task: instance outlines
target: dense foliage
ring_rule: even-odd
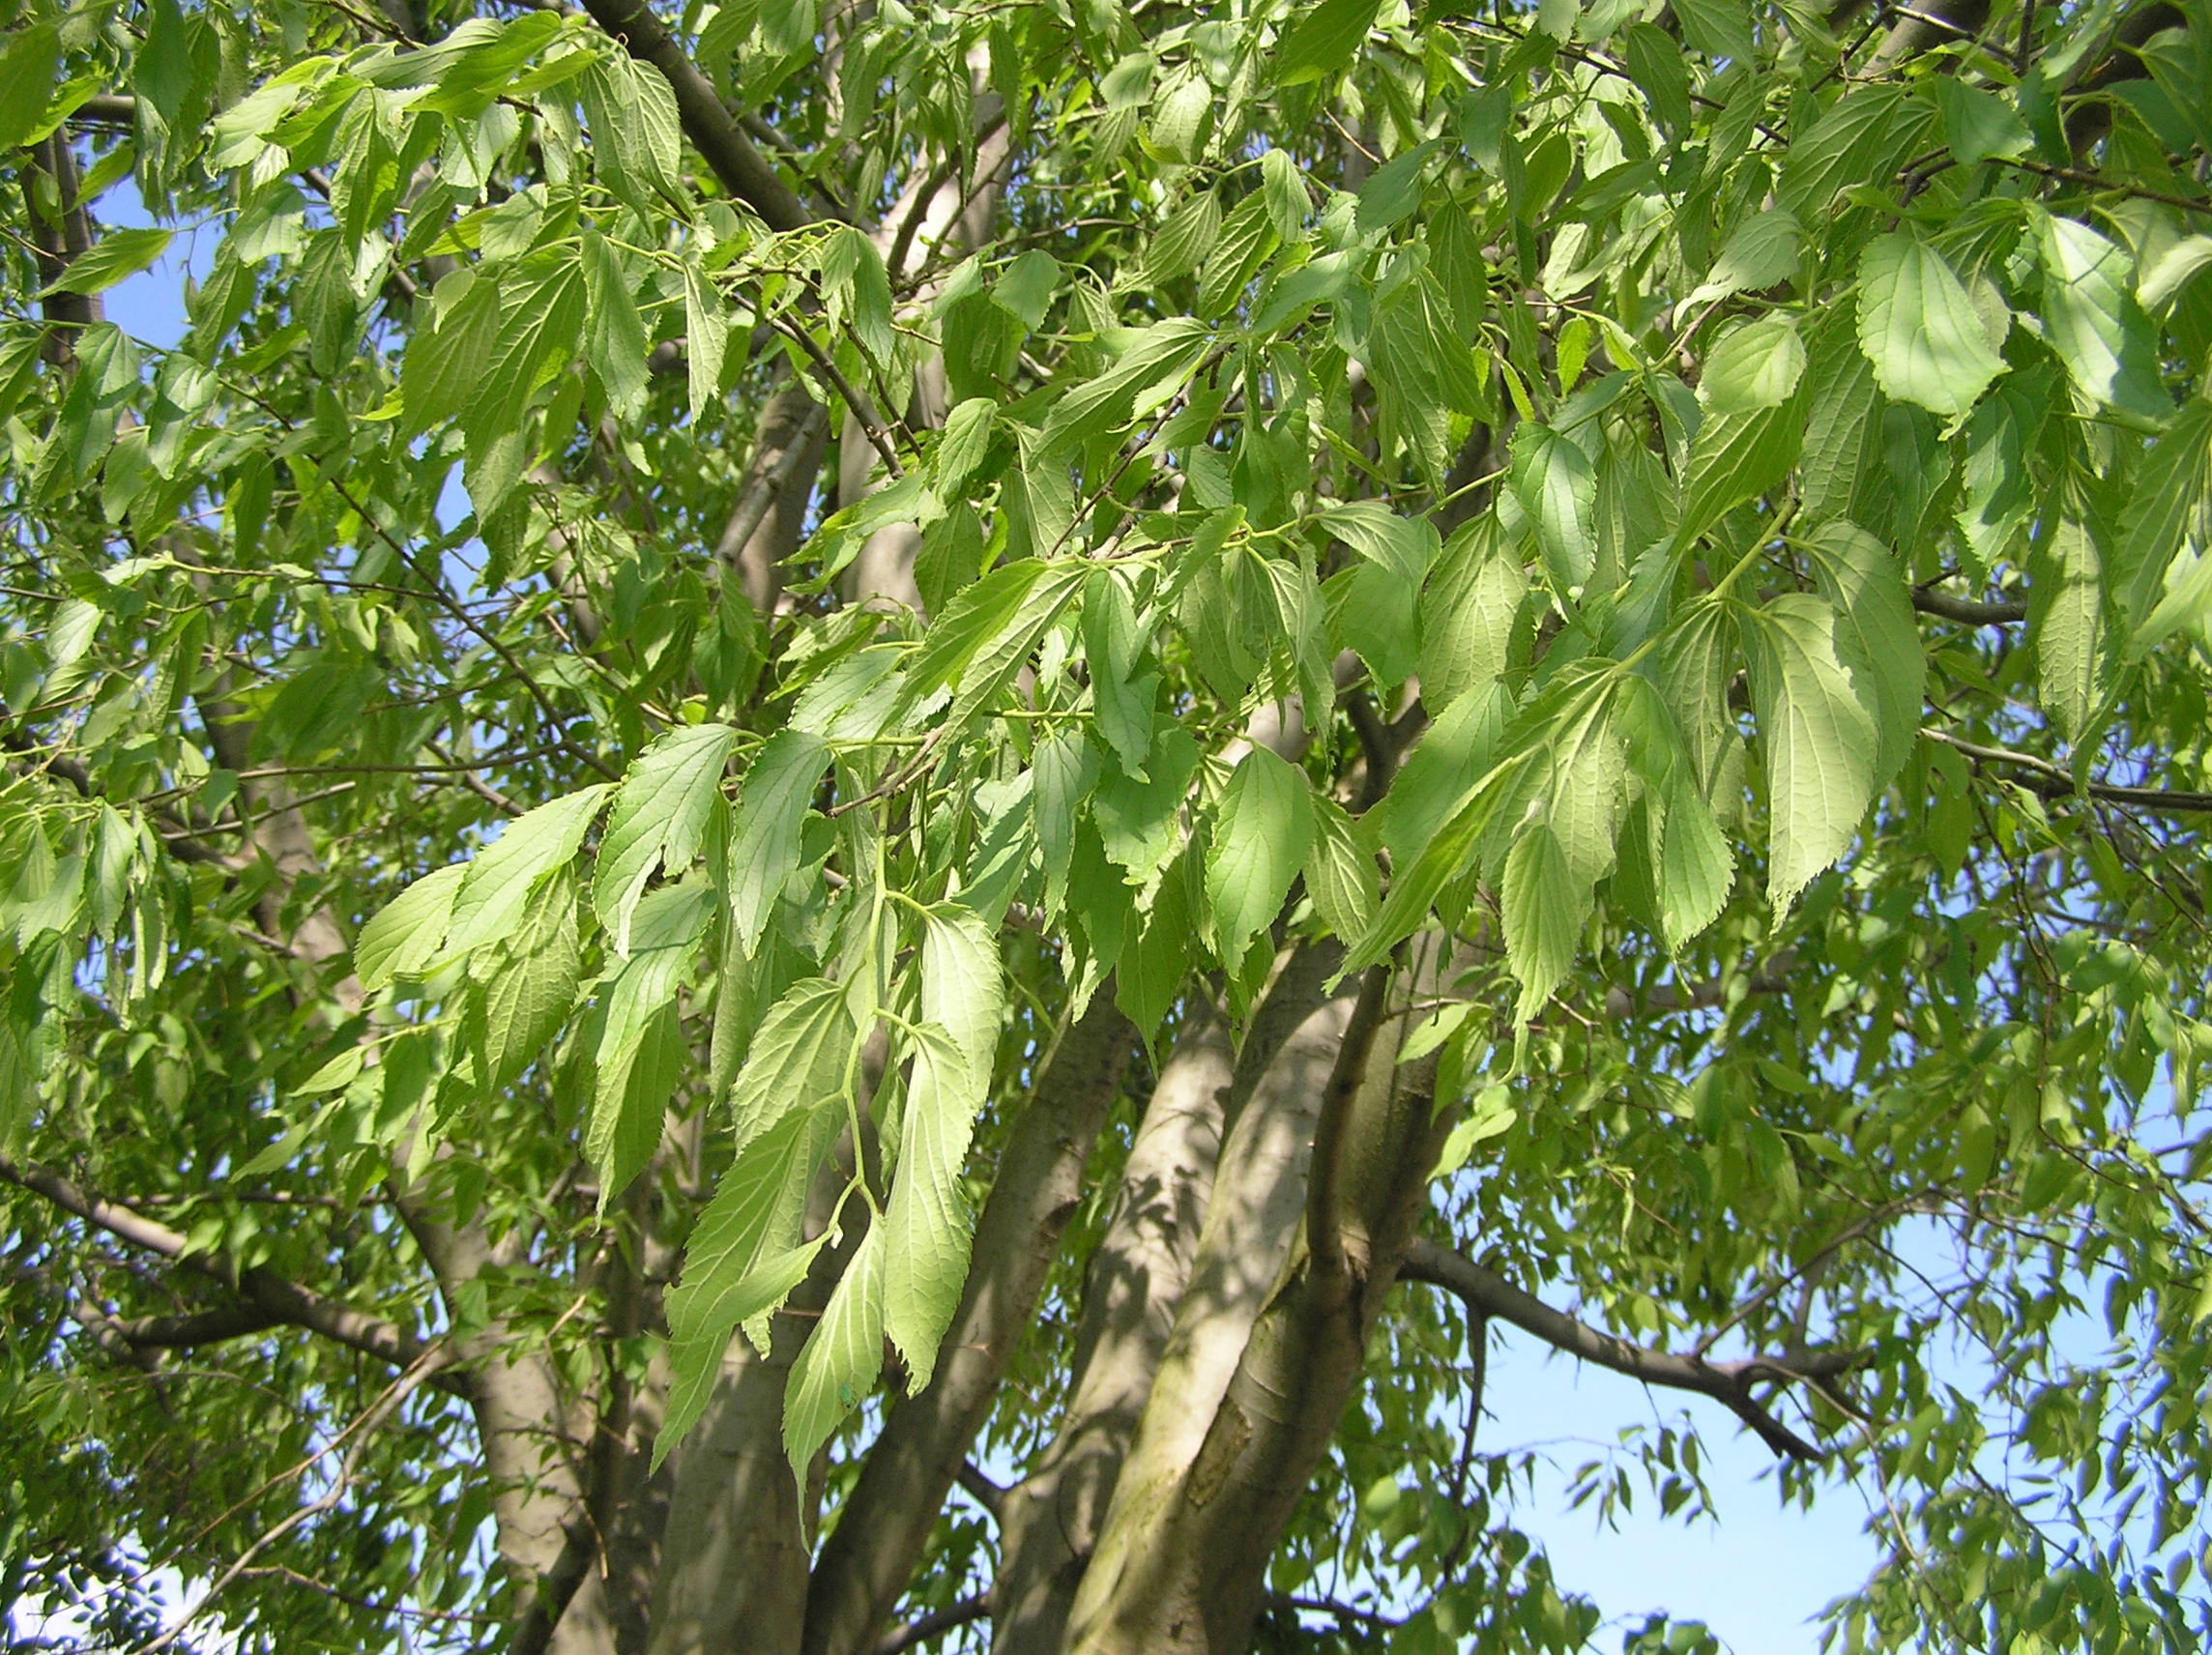
[[[97,1647],[888,1650],[1575,1649],[1600,1620],[1519,1526],[1529,1464],[1478,1430],[1484,1350],[1531,1338],[1686,1399],[1585,1479],[1593,1501],[1703,1507],[1697,1432],[1750,1430],[1780,1458],[1786,1498],[1867,1490],[1885,1564],[1831,1620],[1838,1648],[2196,1650],[2212,1635],[2202,1505],[2212,1474],[2205,874],[2212,630],[2212,6],[2018,0],[1234,3],[553,0],[8,0],[0,68],[4,576],[0,576],[0,1596],[70,1611]],[[100,295],[189,245],[189,330],[160,348],[108,320]],[[153,1606],[160,1571],[214,1591],[189,1624]],[[1634,1649],[1702,1648],[1699,1627],[1653,1622]]]

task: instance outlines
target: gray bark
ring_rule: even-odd
[[[1073,1358],[1070,1389],[1059,1435],[1031,1472],[1001,1503],[1001,1561],[995,1588],[995,1655],[1054,1655],[1074,1593],[1172,1329],[1210,1195],[1234,1068],[1227,1029],[1208,1000],[1193,995],[1191,1018],[1160,1071],[1121,1175],[1116,1207],[1089,1263]]]
[[[1171,1526],[1164,1521],[1186,1495],[1255,1324],[1283,1275],[1302,1221],[1308,1162],[1324,1091],[1353,1011],[1354,994],[1349,986],[1314,1005],[1309,998],[1338,958],[1333,946],[1295,950],[1269,999],[1305,1011],[1240,1101],[1236,1099],[1205,1226],[1170,1339],[1069,1615],[1064,1646],[1079,1655],[1169,1646],[1146,1641],[1188,1621],[1193,1607],[1179,1590],[1187,1572],[1166,1553]]]

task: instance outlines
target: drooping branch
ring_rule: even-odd
[[[592,17],[637,59],[661,73],[673,92],[684,132],[725,188],[754,210],[772,229],[791,232],[815,219],[746,136],[705,76],[643,0],[583,0]]]
[[[1504,1321],[1569,1355],[1650,1384],[1703,1395],[1724,1404],[1779,1457],[1817,1462],[1824,1452],[1784,1427],[1750,1392],[1754,1383],[1825,1382],[1865,1364],[1868,1353],[1856,1350],[1823,1350],[1783,1357],[1761,1356],[1722,1362],[1637,1346],[1556,1310],[1464,1255],[1423,1238],[1413,1241],[1399,1275],[1456,1294],[1473,1315]]]
[[[976,1228],[969,1278],[929,1385],[893,1406],[812,1574],[802,1647],[810,1655],[864,1655],[923,1553],[938,1512],[989,1411],[1023,1336],[1033,1324],[1036,1303],[1063,1230],[1080,1198],[1082,1171],[1117,1090],[1136,1035],[1128,1022],[1102,991],[1082,1019],[1065,1029],[1038,1079],[1034,1095],[1015,1124]]]
[[[2025,773],[2018,784],[2049,800],[2084,793],[2093,800],[2161,813],[2212,813],[2212,793],[2126,786],[2091,781],[2081,785],[2071,770],[2032,754],[1972,742],[1938,730],[1923,729],[1923,734],[1978,763],[2001,765]]]
[[[395,1324],[305,1288],[262,1266],[244,1267],[219,1251],[187,1255],[187,1237],[167,1227],[121,1205],[93,1197],[52,1170],[0,1156],[0,1178],[36,1193],[63,1210],[130,1244],[225,1284],[273,1323],[296,1326],[404,1369],[422,1359],[431,1347]],[[425,1383],[461,1397],[471,1394],[466,1379],[449,1369],[451,1353],[441,1348]],[[240,1327],[218,1337],[235,1337],[251,1329]],[[184,1324],[196,1318],[156,1319]],[[183,1343],[207,1343],[209,1339],[189,1339]],[[149,1345],[166,1342],[146,1338]]]

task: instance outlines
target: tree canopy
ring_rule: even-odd
[[[2212,811],[2212,8],[2203,0],[1594,0],[1163,4],[1149,0],[8,0],[0,49],[0,1596],[71,1611],[89,1647],[868,1655],[936,1644],[1014,1655],[1713,1647],[1694,1622],[1610,1627],[1528,1528],[1529,1454],[1483,1437],[1485,1352],[1530,1342],[1680,1400],[1581,1484],[1601,1508],[1704,1509],[1701,1434],[1752,1433],[1792,1502],[1866,1491],[1881,1566],[1828,1620],[1834,1649],[2197,1650],[2212,1635],[2203,1507],[2212,1474],[2206,853]],[[184,336],[134,339],[101,296],[189,247]]]

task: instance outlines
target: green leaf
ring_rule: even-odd
[[[1729,685],[1737,669],[1734,631],[1727,604],[1709,600],[1693,605],[1677,624],[1663,646],[1659,678],[1663,698],[1691,760],[1693,775],[1701,795],[1711,798],[1734,723],[1728,705]]]
[[[597,230],[587,227],[581,247],[587,305],[584,339],[586,358],[606,392],[611,409],[619,419],[631,420],[643,410],[648,379],[646,333],[633,298],[630,277],[619,253]]]
[[[1528,824],[1516,837],[1506,857],[1499,894],[1501,919],[1509,965],[1522,987],[1515,1012],[1516,1021],[1527,1022],[1539,1013],[1571,967],[1589,904],[1586,889],[1579,889],[1557,836],[1545,823]]]
[[[824,292],[832,320],[847,331],[878,363],[888,363],[894,349],[891,304],[888,272],[873,240],[853,226],[831,226],[820,254]]]
[[[473,400],[490,366],[501,327],[501,296],[497,279],[463,270],[441,280],[431,305],[432,326],[418,329],[410,338],[401,366],[402,435],[414,436],[461,412]]]
[[[1500,684],[1494,682],[1471,687],[1446,706],[1400,767],[1383,800],[1362,821],[1397,868],[1409,867],[1467,801],[1470,791],[1487,769],[1512,701]]]
[[[150,268],[164,252],[174,232],[160,228],[111,229],[93,247],[71,262],[61,276],[42,291],[41,298],[57,293],[97,294]]]
[[[1838,653],[1851,676],[1861,704],[1873,713],[1877,740],[1871,785],[1877,792],[1896,775],[1917,740],[1924,696],[1925,655],[1902,562],[1889,549],[1848,522],[1835,522],[1816,530],[1804,542],[1819,592],[1836,611]]]
[[[576,1003],[581,966],[573,893],[564,884],[557,895],[535,903],[501,950],[478,956],[470,972],[481,984],[481,1044],[485,1064],[484,1084],[493,1091],[513,1082],[531,1062],[547,1057],[554,1039]]]
[[[787,729],[771,738],[756,756],[741,783],[724,879],[731,921],[748,955],[755,950],[788,881],[800,864],[803,825],[830,756],[830,747],[819,736]]]
[[[1508,484],[1535,525],[1538,544],[1555,582],[1561,591],[1572,592],[1589,579],[1595,567],[1595,537],[1592,525],[1595,502],[1595,474],[1588,454],[1571,438],[1535,422],[1523,423],[1513,435]]]
[[[1205,886],[1216,955],[1225,960],[1240,959],[1254,935],[1272,923],[1313,845],[1315,831],[1312,794],[1303,772],[1265,747],[1255,746],[1244,755],[1232,774],[1219,808],[1207,859]]]
[[[1747,218],[1731,232],[1705,281],[1686,298],[1685,305],[1695,305],[1745,291],[1759,292],[1796,276],[1802,257],[1803,230],[1795,215],[1783,208],[1770,208]]]
[[[994,431],[997,406],[990,398],[973,397],[956,405],[947,413],[936,451],[937,484],[940,493],[950,498],[983,461]]]
[[[627,953],[630,916],[648,881],[658,868],[680,873],[697,852],[710,813],[719,797],[723,770],[737,734],[727,726],[711,723],[674,728],[654,741],[634,762],[621,784],[599,849],[593,891],[594,907],[619,953]]]
[[[689,412],[695,423],[703,412],[719,399],[730,328],[728,310],[720,293],[694,258],[684,265],[687,390]]]
[[[2212,399],[2193,398],[2153,444],[2136,473],[2124,506],[2118,555],[2112,584],[2121,616],[2132,625],[2139,625],[2164,593],[2166,572],[2190,538],[2212,544]]]
[[[2172,402],[2160,381],[2156,331],[2133,296],[2132,260],[2120,247],[2087,225],[2038,211],[2033,214],[2043,276],[2043,321],[2046,335],[2083,395],[2134,414],[2162,418],[2172,412]]]
[[[496,839],[468,862],[466,877],[454,901],[442,958],[450,959],[513,934],[531,909],[531,898],[543,880],[572,860],[612,788],[601,783],[542,804],[505,826]]]
[[[1861,347],[1884,393],[1952,419],[1965,414],[2006,365],[1989,342],[1971,300],[1939,252],[1908,235],[1895,232],[1873,240],[1862,257],[1859,270],[1859,335]]]
[[[1379,565],[1363,563],[1333,575],[1324,588],[1331,638],[1358,654],[1379,686],[1396,686],[1417,669],[1419,637],[1418,594],[1393,571]]]
[[[1346,812],[1324,794],[1312,797],[1315,831],[1304,870],[1307,890],[1318,913],[1335,935],[1347,941],[1362,937],[1373,924],[1378,901],[1378,871],[1375,856],[1363,838],[1361,829]]]
[[[1441,545],[1437,530],[1425,517],[1403,517],[1379,501],[1333,503],[1319,512],[1317,520],[1324,529],[1367,559],[1393,572],[1411,590],[1418,590]]]
[[[0,38],[0,151],[14,151],[39,129],[53,95],[62,61],[60,27],[56,18],[42,17]]]
[[[1585,688],[1562,682],[1558,692],[1573,694],[1572,710],[1553,720],[1542,769],[1549,783],[1544,814],[1576,883],[1586,891],[1612,868],[1620,822],[1631,795],[1617,700],[1601,675]]]
[[[1993,157],[2017,157],[2026,154],[2034,142],[2026,125],[2015,109],[1995,94],[1955,75],[1931,76],[1936,101],[1941,116],[1945,142],[1956,161],[1968,167]]]
[[[1418,668],[1425,699],[1433,695],[1436,705],[1448,707],[1470,688],[1500,678],[1514,663],[1517,640],[1528,630],[1521,622],[1529,583],[1520,561],[1500,544],[1494,519],[1485,514],[1455,534],[1424,589],[1420,601]]]
[[[1211,189],[1198,190],[1172,213],[1151,238],[1135,277],[1146,285],[1158,286],[1173,282],[1196,270],[1211,251],[1222,231],[1222,216],[1218,196]]]
[[[661,1426],[655,1438],[648,1473],[657,1472],[670,1451],[686,1436],[704,1414],[719,1378],[735,1321],[763,1317],[780,1307],[804,1278],[829,1238],[825,1236],[776,1253],[718,1297],[732,1314],[733,1323],[689,1339],[669,1339],[670,1379]]]
[[[1261,157],[1262,191],[1266,199],[1269,218],[1279,237],[1288,242],[1298,237],[1311,207],[1307,183],[1295,159],[1282,149],[1270,149]]]
[[[1874,715],[1861,701],[1837,650],[1837,613],[1827,601],[1808,595],[1787,594],[1758,608],[1734,605],[1750,659],[1750,681],[1767,771],[1770,814],[1768,897],[1778,917],[1811,880],[1838,860],[1854,838],[1873,794],[1877,739]]]
[[[1116,969],[1116,1004],[1150,1041],[1180,994],[1190,972],[1193,937],[1189,881],[1180,863],[1160,884],[1150,912],[1125,937]]]
[[[2137,292],[2138,301],[2148,311],[2163,311],[2190,279],[2212,263],[2212,235],[2198,234],[2180,239],[2144,263]]]
[[[2035,498],[2026,465],[2026,422],[2036,417],[2037,403],[2018,396],[2010,383],[1978,404],[1965,426],[1966,454],[1956,524],[1968,553],[1967,566],[1977,579],[1987,579],[1990,569],[2003,562],[2017,562]]]
[[[1418,143],[1375,170],[1359,190],[1354,226],[1361,236],[1379,235],[1408,218],[1421,202],[1421,174],[1434,150],[1431,143]]]
[[[799,1245],[809,1187],[821,1160],[832,1145],[842,1118],[832,1109],[794,1112],[753,1143],[724,1172],[686,1244],[681,1279],[666,1296],[666,1314],[671,1340],[689,1343],[718,1333],[726,1337],[734,1328],[780,1303],[799,1278],[793,1273],[794,1254],[810,1260],[816,1247]]]
[[[988,1100],[1004,997],[996,936],[980,917],[969,910],[940,905],[926,914],[921,950],[921,1025],[916,1034],[914,1070],[900,1120],[901,1148],[894,1181],[885,1210],[885,1330],[907,1362],[915,1390],[928,1384],[941,1340],[959,1300],[968,1266],[971,1219],[960,1182],[976,1116]]]
[[[2096,543],[2079,523],[2063,517],[2031,548],[2028,632],[2035,654],[2038,687],[2043,705],[2061,733],[2077,740],[2086,732],[2098,704],[2107,644],[2102,563]]]
[[[1139,781],[1147,779],[1144,766],[1151,748],[1153,712],[1159,680],[1158,671],[1139,669],[1147,656],[1134,603],[1126,584],[1110,569],[1089,579],[1084,590],[1083,630],[1097,729],[1118,755],[1122,772]]]
[[[1702,422],[1692,442],[1675,541],[1685,545],[1716,524],[1727,512],[1783,483],[1796,458],[1805,421],[1794,398],[1780,405],[1729,415],[1716,414]]]
[[[2163,597],[2128,642],[2122,658],[2130,664],[2139,661],[2173,633],[2187,628],[2201,632],[2204,620],[2212,611],[2212,554],[2192,553],[2171,566]]]
[[[1733,856],[1711,808],[1686,770],[1677,767],[1665,785],[1655,885],[1661,912],[1663,938],[1669,950],[1677,950],[1707,928],[1720,915],[1733,879]]]
[[[1665,31],[1647,22],[1631,22],[1620,33],[1627,72],[1634,84],[1645,94],[1652,110],[1669,133],[1678,139],[1689,129],[1692,119],[1688,69],[1677,42]]]
[[[1826,218],[1837,194],[1850,186],[1877,181],[1886,186],[1906,158],[1920,146],[1923,134],[1935,119],[1935,109],[1913,90],[1892,81],[1856,84],[1822,114],[1810,131],[1790,145],[1783,160],[1778,191],[1783,206],[1804,223]]]
[[[1073,853],[1077,809],[1089,793],[1098,765],[1091,745],[1074,732],[1062,731],[1039,742],[1032,759],[1033,822],[1045,877],[1045,911],[1048,917],[1058,917],[1063,898]]]
[[[1048,572],[1048,565],[1041,559],[1026,558],[999,566],[958,594],[943,613],[932,621],[921,647],[907,669],[903,708],[917,707],[961,678],[977,653],[1016,624],[1034,588]]]
[[[1195,303],[1196,313],[1212,320],[1229,314],[1263,262],[1276,249],[1281,238],[1270,189],[1265,187],[1249,193],[1221,223],[1218,238],[1205,260]]]
[[[1849,513],[1869,461],[1879,423],[1875,414],[1881,401],[1870,365],[1855,343],[1853,318],[1838,316],[1812,331],[1808,343],[1807,415],[1798,463],[1797,487],[1801,512],[1809,523]]]
[[[804,1487],[812,1458],[845,1417],[872,1393],[882,1368],[885,1322],[884,1280],[888,1243],[883,1228],[870,1228],[845,1268],[821,1318],[793,1365],[787,1382],[783,1438],[795,1477]]]
[[[587,68],[577,86],[593,140],[591,151],[601,182],[625,203],[649,218],[670,209],[687,215],[687,197],[681,181],[682,138],[679,111],[668,80],[659,71],[637,61],[617,46]]]
[[[601,1216],[649,1162],[661,1137],[663,1122],[691,1054],[673,1001],[649,1018],[643,1030],[600,1067],[584,1143],[585,1156],[598,1179],[597,1211]]]
[[[705,882],[694,880],[650,891],[639,903],[633,920],[632,953],[608,974],[601,1001],[598,1053],[602,1072],[610,1066],[608,1058],[633,1043],[652,1017],[675,1001],[693,965],[712,907],[712,889]]]
[[[1722,336],[1708,354],[1698,389],[1701,400],[1716,415],[1727,416],[1779,406],[1792,395],[1804,371],[1807,354],[1792,323],[1785,316],[1769,316],[1734,329]]]
[[[746,1147],[790,1115],[824,1106],[844,1094],[847,1068],[860,1032],[855,1023],[846,987],[817,976],[796,982],[771,1008],[754,1036],[730,1096],[737,1150],[742,1155]]]
[[[1039,467],[1169,400],[1202,357],[1211,329],[1200,318],[1174,317],[1126,332],[1113,363],[1102,373],[1085,380],[1054,402],[1029,462]]]
[[[1680,0],[1677,13],[1683,36],[1689,44],[1712,60],[1749,65],[1754,49],[1750,10],[1743,0]]]
[[[1380,10],[1380,0],[1323,0],[1318,4],[1295,12],[1295,20],[1282,36],[1274,55],[1269,79],[1276,86],[1289,87],[1328,77],[1353,65]]]
[[[1190,782],[1202,756],[1197,742],[1180,725],[1170,724],[1157,732],[1144,782],[1119,773],[1104,776],[1092,797],[1092,813],[1106,856],[1125,870],[1128,883],[1143,888],[1176,852],[1179,833],[1179,817]]]
[[[373,994],[396,977],[418,975],[438,953],[453,905],[470,865],[456,863],[438,869],[417,881],[364,926],[353,951],[354,969],[364,989]]]

